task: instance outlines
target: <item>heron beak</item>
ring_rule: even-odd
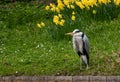
[[[75,33],[69,32],[71,33],[67,33],[64,35],[73,35]]]

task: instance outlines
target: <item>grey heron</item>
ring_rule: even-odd
[[[80,69],[82,69],[82,60],[86,65],[86,69],[88,69],[89,65],[89,61],[90,47],[88,37],[83,33],[85,32],[81,32],[77,29],[73,30],[75,31],[65,34],[68,35],[72,35],[73,37],[72,42],[73,40],[73,47],[76,53],[79,55],[80,59]]]

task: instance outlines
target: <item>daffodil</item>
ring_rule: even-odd
[[[63,22],[59,22],[59,25],[62,26],[65,24]]]
[[[103,4],[101,3],[105,4],[109,3],[108,0],[98,0],[98,3],[101,4]]]
[[[45,24],[46,23],[42,22],[37,24],[38,28],[41,28],[45,26]]]
[[[47,10],[51,9],[49,8],[51,7],[47,5],[45,8]]]
[[[58,14],[59,18],[62,18],[62,15],[60,14]]]
[[[67,8],[71,9],[70,8],[70,5],[68,3]]]
[[[53,7],[52,6],[51,11],[55,12],[57,10],[55,9],[57,8]]]
[[[76,1],[74,0],[68,0],[72,3],[74,3]]]
[[[50,4],[51,11],[55,12],[56,10],[56,5],[51,3]]]
[[[59,18],[56,14],[53,18],[53,22],[57,25],[59,24]]]
[[[57,6],[55,10],[55,11],[59,13],[60,11],[60,10]]]
[[[86,8],[85,7],[80,1],[77,1],[75,2],[77,6],[78,6],[82,9]]]
[[[72,15],[75,15],[75,12],[73,10]]]
[[[118,6],[120,4],[120,0],[114,0],[115,5]]]
[[[39,24],[37,24],[38,28],[41,28],[41,25]]]
[[[45,25],[45,23],[43,22],[41,22],[41,26],[44,27]]]
[[[69,5],[69,0],[63,0],[63,1],[65,5]]]
[[[65,22],[65,21],[66,20],[62,19],[62,15],[60,14],[56,15],[53,17],[53,23],[55,23],[57,25],[63,26]]]
[[[50,3],[50,7],[55,7],[55,4]]]
[[[65,20],[63,19],[61,19],[61,22],[65,23]]]
[[[59,18],[56,14],[53,18],[53,20],[59,20]]]
[[[61,21],[59,23],[60,26],[63,26],[65,22],[64,18],[63,20],[62,18]]]
[[[64,5],[62,1],[60,0],[58,0],[58,4],[57,7],[62,10],[64,9]]]
[[[74,5],[70,5],[71,9],[74,9],[75,8]]]
[[[92,13],[95,14],[97,13],[96,10],[93,10]]]
[[[75,17],[76,16],[72,15],[71,20],[75,21]]]

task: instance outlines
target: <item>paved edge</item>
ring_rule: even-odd
[[[0,82],[84,82],[82,81],[87,82],[94,82],[92,81],[97,82],[111,82],[109,81],[114,82],[120,82],[120,76],[4,76],[2,77],[1,75],[0,80]]]

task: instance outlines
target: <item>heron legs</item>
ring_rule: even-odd
[[[82,57],[80,57],[80,70],[82,70]]]
[[[81,55],[80,62],[80,69],[82,69],[82,60],[86,65],[86,71],[89,67],[88,63],[89,61],[86,56],[87,55]]]

